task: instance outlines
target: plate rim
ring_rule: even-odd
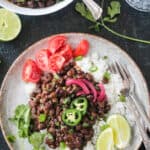
[[[135,67],[136,65],[136,68],[140,74],[142,80],[144,84],[146,89],[146,93],[149,99],[149,107],[150,105],[150,97],[148,89],[148,86],[145,78],[142,72],[139,67],[129,54],[122,48],[116,44],[107,39],[106,39],[103,37],[95,35],[88,33],[72,32],[68,32],[70,33],[63,33],[53,34],[44,38],[41,39],[33,43],[23,50],[19,55],[13,62],[12,64],[7,71],[3,79],[0,89],[0,108],[1,106],[2,98],[3,88],[4,90],[6,80],[9,75],[17,62],[27,53],[28,53],[28,50],[32,49],[33,46],[39,44],[37,43],[41,43],[41,41],[43,41],[47,39],[54,37],[52,36],[63,35],[67,35],[65,36],[71,35],[75,35],[77,34],[82,36],[86,35],[97,39],[100,40],[105,41],[105,42],[114,46],[118,48],[118,49],[121,53],[122,54],[129,58],[131,62]],[[4,126],[2,122],[2,115],[0,110],[0,125],[2,133],[7,144],[10,149],[10,150],[14,150],[11,143],[8,140],[6,136],[5,130],[4,130],[3,126]],[[148,113],[148,117],[150,118],[150,110]],[[139,148],[141,144],[140,143],[138,148]]]

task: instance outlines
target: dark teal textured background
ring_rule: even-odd
[[[94,34],[105,38],[113,42],[122,48],[130,55],[140,68],[148,84],[150,90],[150,43],[149,45],[133,42],[116,37],[110,33],[103,29],[98,33],[87,28],[92,24],[84,19],[74,10],[75,2],[66,8],[56,13],[49,15],[36,17],[26,16],[20,16],[22,23],[22,30],[20,34],[17,39],[11,42],[4,43],[0,41],[0,59],[2,62],[0,65],[0,85],[8,69],[13,62],[19,55],[25,49],[33,43],[47,36],[58,33],[71,32],[81,32]],[[150,13],[144,13],[137,11],[133,9],[129,6],[122,0],[122,12],[119,18],[119,21],[110,27],[119,32],[122,33],[143,39],[150,40]],[[0,131],[0,150],[9,150],[5,142]],[[142,145],[141,150],[144,149]]]

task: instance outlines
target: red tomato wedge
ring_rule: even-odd
[[[70,45],[68,44],[66,44],[61,50],[59,54],[63,56],[65,58],[66,62],[70,61],[73,57],[73,51]]]
[[[56,54],[52,55],[49,59],[49,68],[50,68],[52,72],[59,72],[62,68],[63,67],[65,62],[65,58],[62,56],[58,54]]]
[[[48,49],[43,49],[39,51],[36,53],[36,62],[38,66],[42,71],[49,72],[50,71],[49,66],[49,59],[51,55],[51,54]]]
[[[67,38],[64,36],[56,36],[50,39],[48,44],[49,46],[48,47],[49,51],[53,54],[57,52],[66,44]]]
[[[39,81],[41,76],[41,71],[36,64],[34,60],[30,59],[26,60],[26,61],[23,67],[22,75],[22,79],[26,82],[31,82],[35,83]]]
[[[89,49],[89,42],[86,40],[82,40],[77,47],[74,52],[74,57],[80,56],[84,56],[88,53]]]

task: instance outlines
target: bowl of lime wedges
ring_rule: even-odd
[[[31,0],[33,1],[27,0],[20,0],[13,2],[15,1],[9,0],[0,0],[0,6],[1,6],[13,12],[24,15],[35,16],[50,14],[60,10],[64,8],[70,4],[73,0],[45,0],[44,2],[36,0]]]

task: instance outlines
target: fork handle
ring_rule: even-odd
[[[146,126],[149,130],[150,132],[150,123],[149,119],[147,115],[141,107],[135,98],[135,96],[129,95],[129,96],[132,100],[136,106],[136,107],[138,110],[138,111],[142,118],[145,123]]]
[[[128,103],[127,101],[128,108],[131,109],[130,111],[132,112],[135,118],[137,126],[138,127],[142,137],[142,140],[144,144],[146,150],[150,150],[150,140],[148,136],[146,130],[145,132],[144,127],[141,123],[139,116],[139,112],[137,109],[137,114],[135,110],[134,112],[133,109],[132,111],[133,107],[129,106],[132,104],[134,107],[135,108],[137,108],[134,102],[133,101],[132,97],[128,97],[130,96],[126,97],[129,99],[127,100],[131,102]]]

